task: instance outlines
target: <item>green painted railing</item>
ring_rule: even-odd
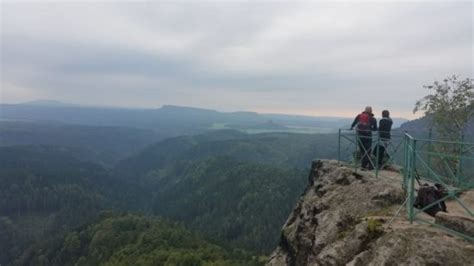
[[[405,132],[392,132],[390,141],[379,136],[379,132],[375,132],[370,136],[360,136],[353,130],[340,129],[338,139],[338,159],[352,165],[356,171],[361,167],[361,158],[366,156],[374,170],[376,177],[385,177],[389,175],[384,171],[378,170],[388,168],[399,171],[402,178],[401,183],[406,193],[407,197],[405,202],[409,221],[414,221],[428,224],[439,228],[470,241],[474,241],[474,236],[459,232],[434,222],[434,219],[429,218],[425,215],[418,215],[426,210],[443,201],[455,201],[468,217],[474,217],[474,206],[470,206],[461,199],[461,194],[474,189],[474,143],[438,140],[432,139],[432,133],[428,134],[428,138],[416,138]],[[446,191],[445,196],[422,209],[418,209],[414,207],[417,189],[420,184],[440,184]],[[384,145],[387,155],[381,161],[379,157],[380,145]],[[363,142],[371,142],[370,148],[365,149]]]
[[[431,219],[419,214],[435,205],[439,204],[443,201],[455,201],[467,217],[474,217],[474,206],[470,206],[463,201],[460,195],[470,190],[474,190],[474,143],[415,138],[406,133],[405,139],[406,147],[405,155],[406,159],[405,163],[404,180],[405,187],[407,194],[407,202],[408,218],[410,222],[416,221],[431,225],[468,240],[474,241],[474,235],[469,235],[452,229],[435,222]],[[435,183],[440,184],[446,191],[445,196],[438,200],[421,209],[417,209],[413,206],[416,193],[416,178],[419,178],[420,183],[434,184]]]
[[[361,161],[365,155],[368,157],[369,165],[374,170],[377,177],[381,174],[380,171],[387,167],[403,165],[403,148],[405,132],[395,131],[390,132],[391,137],[390,139],[386,139],[379,136],[380,131],[374,132],[373,136],[361,136],[357,134],[355,130],[343,129],[339,129],[338,140],[338,160],[346,162],[353,166],[355,170],[359,169],[361,165]],[[370,147],[366,148],[363,142],[370,142]],[[384,153],[385,155],[382,159],[379,153]]]

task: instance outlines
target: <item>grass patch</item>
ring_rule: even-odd
[[[367,228],[369,235],[371,239],[377,238],[381,235],[382,235],[384,231],[383,226],[383,222],[379,219],[377,219],[367,218]]]

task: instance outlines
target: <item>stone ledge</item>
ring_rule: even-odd
[[[438,212],[436,215],[435,219],[435,223],[438,224],[442,225],[448,228],[464,234],[470,236],[474,236],[474,218],[447,213],[443,212]]]

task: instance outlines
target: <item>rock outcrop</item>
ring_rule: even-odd
[[[472,265],[474,261],[474,244],[454,237],[439,230],[423,225],[410,224],[401,217],[388,227],[387,223],[404,200],[404,193],[399,182],[382,178],[377,178],[370,172],[357,172],[338,161],[317,160],[313,162],[307,188],[283,227],[280,243],[270,257],[267,265],[432,265]]]
[[[456,231],[462,233],[466,235],[469,235],[474,237],[474,219],[465,216],[461,216],[449,213],[442,212],[438,212],[436,215],[435,223],[439,224]]]

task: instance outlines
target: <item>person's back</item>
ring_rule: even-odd
[[[391,130],[393,123],[392,118],[391,120],[389,112],[388,110],[384,110],[382,113],[382,118],[379,122],[379,127],[378,127],[380,139],[391,139]]]
[[[381,169],[387,162],[390,156],[387,152],[387,149],[390,144],[391,134],[391,129],[393,123],[388,110],[384,110],[382,113],[382,118],[379,122],[379,126],[378,129],[380,141],[377,147],[374,151],[374,155],[377,156],[377,168]]]
[[[372,112],[372,108],[369,106],[367,106],[364,112],[356,116],[351,126],[351,129],[356,128],[357,136],[356,140],[358,144],[359,148],[359,155],[361,158],[361,167],[367,169],[374,169],[370,159],[370,156],[372,144],[372,131],[377,130],[377,122]]]
[[[377,130],[377,122],[372,112],[372,108],[369,106],[365,108],[365,111],[358,115],[356,117],[353,122],[351,126],[351,129],[355,128],[358,134],[361,135],[367,136],[371,136],[373,131]]]

